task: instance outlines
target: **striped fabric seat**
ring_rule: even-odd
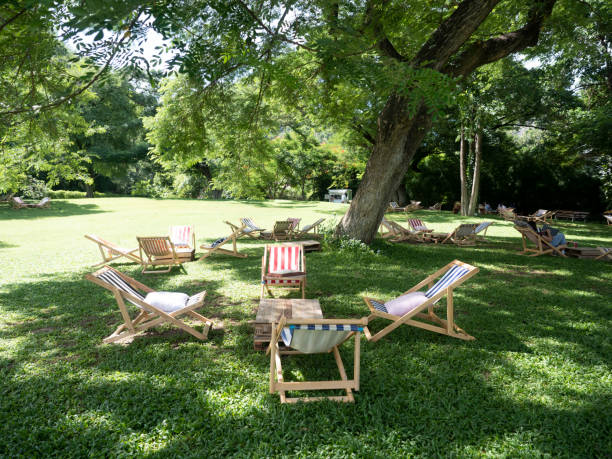
[[[189,225],[184,225],[180,226],[170,226],[170,241],[174,244],[176,248],[194,248],[193,240],[194,238],[194,234],[193,227]]]
[[[322,223],[325,219],[326,218],[320,218],[315,222],[311,224],[304,226],[301,231],[302,234],[306,233],[312,229],[315,228]]]
[[[433,297],[442,291],[469,272],[469,269],[466,268],[459,265],[454,264],[425,294],[429,299]]]
[[[288,246],[277,246],[273,245],[269,247],[269,264],[268,273],[273,274],[282,274],[289,275],[293,272],[302,272],[301,259],[301,246],[296,245]],[[270,278],[268,279],[264,279],[264,283],[271,284],[299,284],[302,279],[280,278]]]
[[[477,234],[482,231],[489,227],[489,226],[493,224],[493,222],[487,221],[481,223],[474,229],[474,233]]]
[[[218,246],[223,243],[229,239],[229,237],[221,237],[210,244],[210,248],[214,248]]]
[[[245,230],[246,232],[257,231],[263,231],[263,229],[258,227],[251,218],[241,218],[240,220],[243,225],[245,226]]]
[[[144,302],[144,296],[142,295],[128,283],[115,272],[111,270],[107,270],[96,273],[95,276],[99,279],[138,299]],[[127,300],[139,307],[142,307],[128,297],[126,297]]]
[[[388,311],[384,303],[374,300],[371,299],[370,302],[374,308],[382,312],[388,313]]]
[[[306,354],[326,352],[344,341],[351,332],[362,332],[364,328],[356,325],[328,324],[311,324],[309,325],[291,325],[288,327],[284,327],[281,333],[281,337],[285,345]]]
[[[301,219],[302,218],[287,218],[287,222],[288,220],[291,224],[289,228],[292,231],[296,231],[299,226]]]

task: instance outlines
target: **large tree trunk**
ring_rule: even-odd
[[[468,206],[467,185],[466,168],[466,151],[465,128],[463,122],[461,123],[460,138],[460,159],[459,163],[460,175],[460,190],[461,204],[460,215],[466,215],[466,211]]]
[[[431,117],[425,108],[421,108],[415,117],[410,118],[404,111],[404,100],[396,94],[389,99],[379,119],[379,126],[377,140],[367,164],[362,181],[348,211],[344,216],[336,230],[336,234],[346,234],[369,244],[375,235],[391,196],[401,184],[405,175],[409,168],[411,160],[431,125]]]
[[[543,22],[550,14],[556,0],[534,0],[527,15],[527,22],[522,28],[484,40],[478,40],[466,45],[466,42],[489,15],[500,0],[463,0],[449,17],[444,20],[423,45],[412,61],[405,58],[392,44],[379,20],[381,12],[376,8],[367,8],[364,27],[376,34],[376,44],[381,54],[386,58],[409,64],[416,69],[425,67],[455,77],[467,76],[478,67],[498,60],[537,43]],[[422,103],[412,118],[407,113],[407,101],[393,92],[378,118],[378,130],[362,181],[349,209],[336,229],[336,234],[345,234],[352,238],[369,243],[375,235],[391,195],[400,184],[420,143],[431,126],[431,115]]]
[[[468,213],[470,215],[475,215],[478,203],[479,190],[480,172],[481,161],[482,151],[482,133],[478,131],[475,134],[475,146],[474,165],[471,194]]]
[[[408,201],[406,190],[402,180],[402,182],[398,188],[392,193],[390,201],[391,200],[392,200],[398,203],[398,205],[403,206],[407,205]]]

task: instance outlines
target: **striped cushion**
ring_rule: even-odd
[[[293,348],[305,353],[316,353],[328,351],[335,346],[341,343],[348,337],[351,332],[363,331],[363,328],[355,325],[327,324],[293,325],[284,328],[281,332],[281,337],[285,345]]]
[[[429,230],[425,224],[419,219],[408,219],[409,224],[410,224],[415,231],[427,231]]]
[[[469,269],[458,265],[454,265],[424,294],[429,298],[433,297],[459,279],[469,272]]]
[[[243,223],[248,231],[248,232],[253,231],[261,230],[253,221],[252,219],[248,218],[241,218],[241,223]]]
[[[144,297],[134,288],[129,284],[120,276],[116,273],[110,270],[106,270],[96,275],[97,278],[117,288],[122,291],[131,295],[139,299],[140,300],[144,301]],[[127,298],[131,303],[138,305],[128,298]]]

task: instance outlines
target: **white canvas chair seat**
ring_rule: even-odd
[[[195,235],[194,231],[193,226],[189,225],[181,225],[179,226],[171,226],[169,231],[170,235],[170,241],[174,244],[175,248],[186,248],[195,249]]]
[[[604,215],[604,217],[606,220],[608,225],[612,225],[612,215]]]
[[[310,402],[322,400],[328,400],[346,402],[354,402],[353,391],[359,391],[360,367],[360,339],[361,333],[367,324],[367,319],[289,319],[282,317],[279,324],[273,324],[271,340],[268,349],[270,356],[270,394],[278,392],[282,403]],[[288,382],[284,380],[282,369],[281,354],[303,354],[326,353],[333,353],[341,379],[337,380]],[[354,344],[353,378],[349,380],[338,347],[352,337],[355,337]],[[347,395],[339,396],[305,397],[289,397],[285,394],[291,391],[314,390],[335,390],[341,389],[345,391]],[[290,350],[281,350],[279,344],[280,338]]]
[[[290,244],[286,245],[266,245],[262,259],[261,290],[261,299],[266,291],[273,296],[270,286],[282,287],[302,290],[302,298],[305,298],[306,270],[304,251],[302,246],[298,244]]]
[[[245,226],[243,230],[246,235],[252,238],[257,238],[261,236],[261,233],[266,230],[260,227],[250,218],[241,218],[240,220],[242,225]]]
[[[95,267],[105,264],[122,257],[125,257],[131,261],[142,264],[142,259],[138,253],[140,248],[129,249],[122,247],[101,238],[93,234],[87,234],[83,236],[97,244],[103,259],[103,261],[92,266]]]
[[[476,237],[476,228],[480,225],[476,224],[461,224],[451,233],[448,234],[445,239],[443,239],[442,243],[452,242],[453,243],[460,246],[471,245],[475,245]]]
[[[114,295],[124,321],[112,334],[103,340],[106,344],[137,335],[152,327],[165,323],[169,323],[174,325],[199,339],[205,340],[213,322],[194,311],[202,306],[206,295],[206,290],[188,297],[182,306],[159,307],[147,301],[155,291],[107,265],[97,272],[85,275],[86,279],[111,291]],[[200,322],[204,326],[202,333],[177,318],[186,315]],[[129,312],[125,300],[131,303],[139,309],[138,315],[132,319]],[[148,293],[147,298],[140,292]]]
[[[363,298],[371,312],[367,323],[376,318],[384,318],[392,321],[392,323],[377,333],[372,335],[367,327],[364,332],[368,340],[377,341],[401,325],[408,325],[465,340],[471,340],[476,339],[454,324],[453,290],[478,272],[478,268],[458,260],[454,260],[404,293],[404,295],[416,292],[426,286],[430,287],[424,294],[427,300],[413,307],[400,316],[389,313],[386,303],[380,300],[367,297]],[[446,320],[435,314],[434,307],[445,295],[447,299],[446,306]],[[439,277],[438,282],[433,281]]]

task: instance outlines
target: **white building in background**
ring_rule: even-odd
[[[332,203],[348,203],[352,198],[352,189],[328,189],[328,193],[325,197],[325,199]]]

